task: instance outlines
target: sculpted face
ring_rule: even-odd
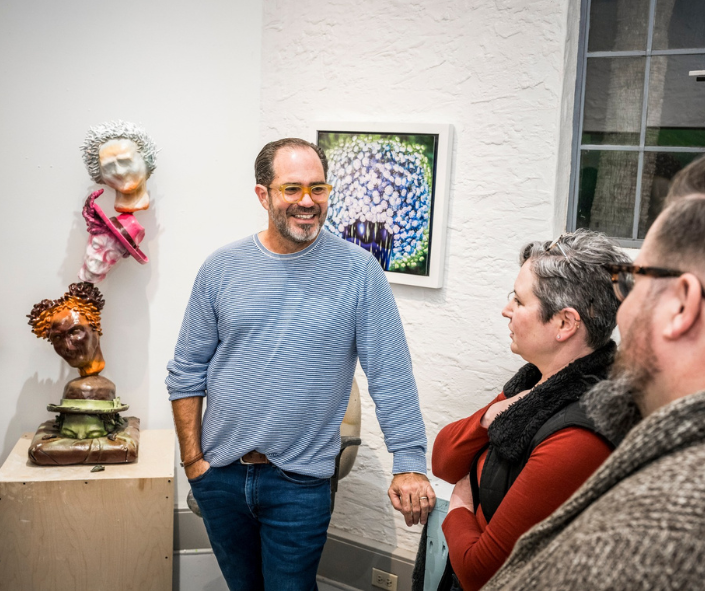
[[[85,414],[64,414],[60,434],[63,437],[74,439],[89,439],[107,436],[107,433],[104,423],[97,415]]]
[[[95,284],[103,280],[109,271],[125,254],[125,250],[116,238],[108,234],[98,234],[94,235],[90,235],[87,245],[83,265],[79,272],[79,280]]]
[[[82,376],[96,374],[102,370],[105,364],[100,347],[99,335],[93,329],[83,315],[72,309],[64,309],[55,314],[51,320],[51,325],[47,337],[57,353],[68,362],[70,366],[77,368]]]
[[[133,141],[126,139],[115,139],[102,144],[99,150],[99,160],[103,182],[116,190],[118,194],[115,205],[116,211],[129,213],[139,210],[147,209],[149,205],[149,196],[146,191],[147,169],[146,164],[137,146]]]
[[[133,141],[125,139],[115,139],[107,142],[100,147],[99,154],[101,173],[106,184],[123,193],[133,193],[146,182],[147,172],[146,165],[136,145]]]

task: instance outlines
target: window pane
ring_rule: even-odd
[[[673,56],[652,56],[651,66],[647,120],[646,145],[697,147],[705,147],[705,82],[697,82],[695,77],[689,77],[689,71],[705,69],[705,55],[677,55]]]
[[[705,3],[701,0],[658,0],[656,7],[654,31],[652,49],[682,49],[705,48]]]
[[[590,10],[590,22],[588,46],[588,52],[603,51],[646,50],[648,17],[649,4],[648,0],[592,0]]]
[[[644,166],[642,179],[640,212],[638,238],[643,239],[653,222],[661,211],[670,186],[670,182],[677,172],[703,154],[697,153],[684,153],[644,152]]]
[[[584,115],[582,144],[636,145],[639,143],[643,95],[645,58],[588,58],[587,65]]]
[[[632,232],[638,162],[638,152],[631,152],[586,150],[581,153],[577,222],[576,227],[601,231],[613,237],[632,238]]]

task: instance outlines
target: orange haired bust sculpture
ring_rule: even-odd
[[[100,337],[102,333],[100,322],[100,313],[104,305],[104,300],[98,288],[89,283],[77,283],[69,285],[69,291],[57,300],[45,300],[35,305],[28,316],[32,330],[37,337],[47,339],[52,345],[57,353],[73,367],[77,368],[81,376],[96,375],[103,370],[105,363],[100,347]]]

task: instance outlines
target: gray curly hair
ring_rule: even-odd
[[[97,184],[103,181],[100,167],[99,150],[101,145],[113,139],[128,139],[134,142],[145,162],[147,171],[147,179],[156,168],[156,155],[158,150],[151,137],[147,135],[145,131],[132,123],[119,120],[105,122],[90,128],[84,142],[81,147],[83,160],[91,177]]]
[[[577,311],[587,331],[587,345],[596,350],[608,342],[616,324],[616,314],[620,303],[614,293],[609,272],[603,268],[604,264],[632,261],[620,248],[618,244],[604,234],[585,229],[579,229],[574,232],[563,234],[555,243],[536,241],[526,244],[520,251],[520,265],[530,261],[532,271],[536,279],[533,291],[540,301],[542,320],[545,324],[560,310],[571,306]]]

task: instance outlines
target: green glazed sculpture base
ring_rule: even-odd
[[[61,437],[55,420],[50,420],[41,424],[34,437],[28,451],[30,460],[34,463],[40,465],[110,464],[135,462],[138,456],[140,428],[140,420],[136,417],[123,417],[126,423],[123,428],[114,432],[114,439],[107,437],[101,437],[90,439],[73,439]]]

